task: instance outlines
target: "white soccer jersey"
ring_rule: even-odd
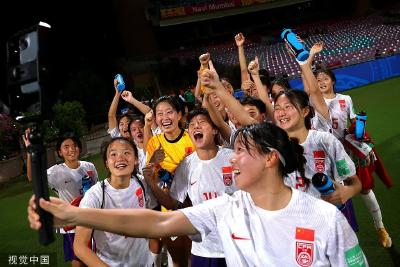
[[[116,128],[108,129],[107,132],[111,137],[112,138],[121,137],[121,132],[120,134],[119,128],[115,127]]]
[[[146,151],[144,149],[137,147],[138,151],[138,172],[141,174],[143,174],[142,169],[145,167],[146,163]]]
[[[231,196],[226,195],[199,205],[181,210],[200,234],[190,237],[197,242],[205,238],[211,233],[216,232],[222,242],[226,260],[228,266],[300,266],[304,267],[313,266],[368,266],[364,255],[359,245],[356,235],[341,212],[333,205],[293,189],[291,200],[284,209],[273,211],[268,211],[256,206],[249,193],[239,190]]]
[[[356,174],[355,165],[346,152],[340,141],[330,133],[310,130],[305,142],[302,145],[304,149],[304,153],[303,154],[306,159],[305,170],[305,177],[301,177],[298,171],[292,173],[285,177],[285,184],[289,186],[308,193],[320,199],[320,192],[310,182],[308,186],[305,185],[303,178],[311,180],[315,173],[325,173],[333,179],[339,182],[344,180]]]
[[[96,183],[98,179],[97,171],[93,163],[84,161],[79,161],[80,166],[76,169],[72,169],[68,167],[65,163],[55,165],[47,169],[48,183],[50,188],[57,191],[59,197],[64,200],[68,201],[70,204],[75,198],[83,196],[82,179],[86,175],[92,178],[92,184]]]
[[[216,157],[210,160],[200,160],[197,153],[193,153],[184,159],[179,165],[176,170],[170,193],[171,197],[181,202],[185,200],[187,195],[191,199],[193,206],[197,205],[206,201],[223,195],[224,193],[231,194],[236,191],[233,178],[231,165],[229,161],[232,150],[225,148],[219,148]],[[216,233],[208,235],[201,243],[193,242],[191,251],[193,255],[212,258],[220,258],[224,257],[222,246],[218,239]]]
[[[153,262],[153,257],[148,246],[148,240],[143,238],[133,238],[107,232],[95,230],[93,235],[96,245],[96,252],[100,259],[111,266],[152,266]],[[104,201],[104,209],[118,209],[145,208],[146,202],[143,190],[136,178],[132,178],[129,187],[122,189],[116,189],[111,186],[107,179],[105,180]],[[81,208],[101,208],[103,196],[102,182],[99,182],[86,192],[80,204]]]
[[[352,119],[356,117],[354,110],[353,103],[351,97],[347,95],[337,94],[334,98],[330,99],[324,99],[327,105],[331,116],[332,122],[332,131],[333,135],[341,140],[344,136],[344,130],[348,128],[348,119]]]
[[[328,132],[332,132],[332,123],[331,118],[328,120],[326,119],[320,114],[316,111],[314,116],[311,120],[311,129]]]

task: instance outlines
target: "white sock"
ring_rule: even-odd
[[[370,213],[372,217],[374,222],[375,228],[382,228],[384,227],[383,223],[382,216],[379,204],[377,200],[373,191],[371,189],[368,194],[361,194],[361,196]]]

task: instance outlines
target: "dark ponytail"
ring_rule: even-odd
[[[296,138],[289,138],[290,140],[290,145],[292,150],[292,154],[295,158],[294,165],[297,165],[295,166],[295,170],[296,170],[300,173],[301,177],[305,177],[305,169],[304,167],[306,163],[306,159],[303,154],[304,153],[304,149],[303,148],[299,143],[298,139]],[[308,179],[304,179],[307,180],[308,182]],[[287,172],[290,173],[290,172],[291,171]]]

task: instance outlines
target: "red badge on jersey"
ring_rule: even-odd
[[[141,187],[139,188],[137,188],[135,193],[137,197],[138,201],[140,207],[143,207],[144,205],[144,200],[143,191]]]
[[[190,155],[193,151],[193,148],[191,147],[185,147],[185,156],[186,156]]]
[[[87,174],[89,177],[93,177],[93,171],[91,170],[87,170]]]
[[[296,261],[300,266],[305,267],[311,266],[313,261],[313,256],[314,244],[313,242],[315,238],[315,231],[311,229],[296,227],[296,234],[295,238],[302,241],[296,241]]]
[[[314,244],[312,243],[304,242],[300,242],[296,241],[296,260],[299,265],[303,267],[307,267],[312,265],[313,259],[313,250]]]
[[[343,100],[339,100],[339,104],[341,109],[341,111],[346,111],[346,104],[345,100],[341,99]]]
[[[314,151],[313,154],[315,164],[315,168],[316,172],[324,172],[325,170],[325,152],[323,151]]]
[[[227,167],[222,167],[223,181],[225,186],[229,186],[232,185],[233,181],[232,176],[232,166],[225,166]]]

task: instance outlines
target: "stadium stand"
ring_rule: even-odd
[[[323,41],[325,45],[323,52],[317,55],[316,62],[324,64],[328,67],[333,68],[345,66],[359,63],[374,59],[380,56],[386,56],[399,53],[400,41],[400,24],[384,24],[385,20],[383,16],[373,15],[373,16],[354,18],[345,18],[338,20],[328,20],[316,23],[306,24],[294,29],[299,36],[301,36],[308,47],[319,41]],[[246,56],[249,59],[259,56],[261,67],[269,70],[272,76],[285,75],[292,77],[298,76],[300,72],[298,65],[287,52],[283,42],[266,43],[255,37],[248,40],[246,36],[245,50]],[[237,49],[232,36],[232,41],[206,46],[201,46],[187,50],[179,50],[170,56],[186,59],[196,58],[206,51],[210,52],[214,61],[227,66],[233,66],[238,64],[237,53]],[[279,30],[275,33],[279,36]]]

